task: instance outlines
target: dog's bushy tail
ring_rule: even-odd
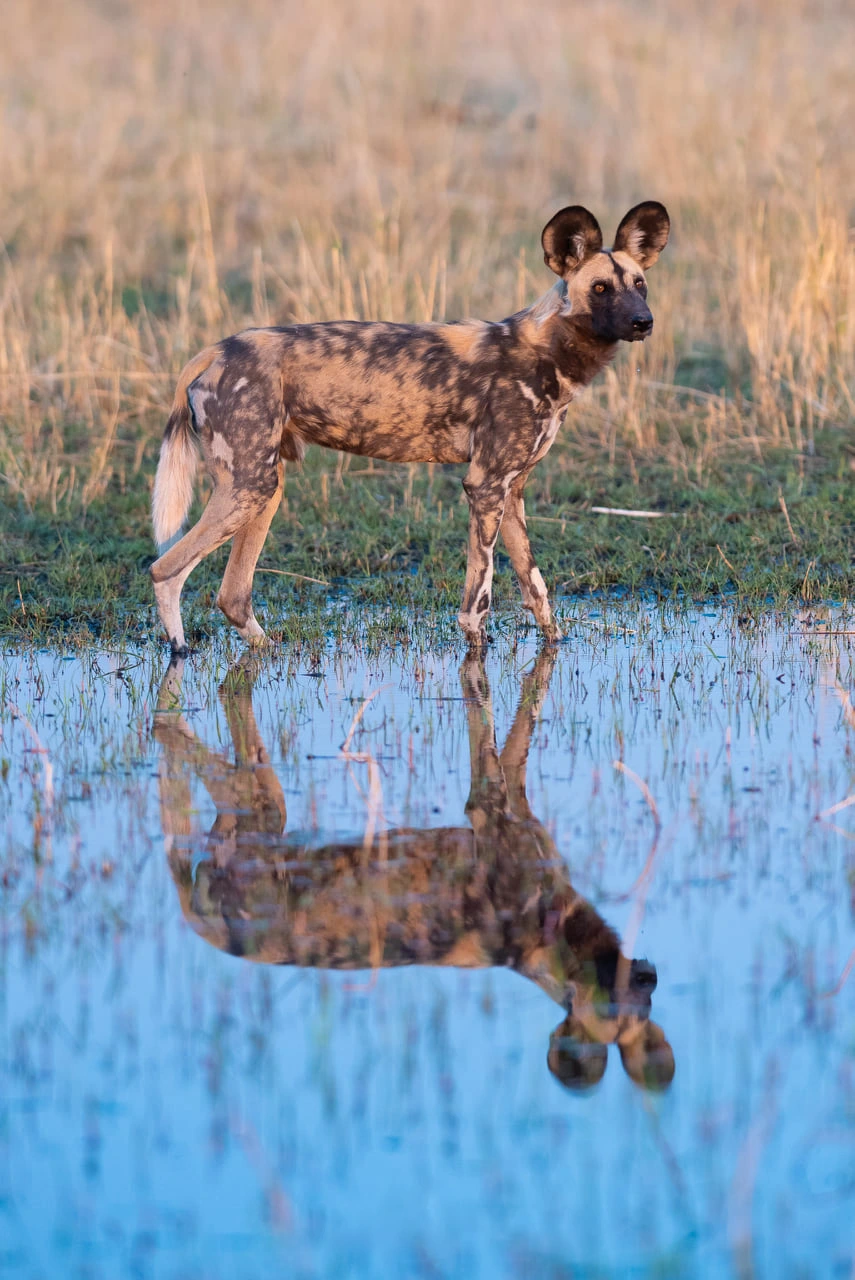
[[[192,501],[199,458],[198,440],[193,423],[188,393],[189,385],[205,371],[219,354],[218,347],[210,347],[203,351],[185,366],[179,378],[170,415],[165,430],[152,494],[152,522],[155,541],[162,554],[180,531]]]

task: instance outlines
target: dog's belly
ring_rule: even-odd
[[[333,429],[325,439],[313,432],[307,439],[324,447],[385,461],[406,462],[464,463],[470,459],[469,432],[451,432],[445,437],[421,434],[414,436],[400,434],[379,424],[375,428],[357,436],[350,432],[339,432]]]
[[[373,414],[370,406],[334,406],[334,416],[325,408],[297,404],[289,413],[286,429],[294,430],[303,440],[331,449],[386,461],[457,463],[467,462],[471,455],[471,429],[462,422],[406,411],[402,408],[383,417]]]
[[[192,926],[216,946],[269,962],[304,965],[326,969],[391,968],[413,964],[476,967],[507,964],[512,958],[502,915],[514,920],[513,953],[528,954],[541,940],[533,912],[526,913],[524,904],[552,884],[552,871],[542,861],[539,824],[513,823],[514,848],[507,848],[508,824],[487,824],[482,848],[471,828],[397,829],[386,833],[388,858],[367,860],[361,842],[291,850],[300,865],[291,878],[278,871],[275,844],[256,848],[248,833],[232,871],[227,864],[203,861],[197,867],[188,915]],[[488,885],[482,873],[487,858],[494,874]],[[522,851],[516,843],[519,826]]]

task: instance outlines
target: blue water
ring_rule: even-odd
[[[231,672],[224,651],[198,654],[162,688],[168,664],[159,650],[3,653],[0,696],[0,1274],[18,1277],[362,1277],[851,1276],[855,1238],[855,975],[846,968],[855,947],[855,805],[827,811],[855,793],[852,638],[840,614],[791,617],[743,628],[731,612],[662,617],[654,610],[606,607],[582,620],[550,670],[535,667],[535,643],[493,645],[484,675],[459,673],[461,653],[328,654],[319,668],[285,653]],[[623,939],[623,954],[656,967],[656,989],[611,989],[562,915]],[[516,718],[519,742],[530,732],[523,794],[513,791],[521,756],[497,758]],[[651,1036],[659,1046],[633,1078],[620,1051]],[[564,1045],[571,1067],[562,1084],[554,1050]],[[346,756],[340,750],[361,708]]]

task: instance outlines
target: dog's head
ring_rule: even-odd
[[[650,200],[632,208],[619,223],[612,250],[605,250],[599,225],[591,213],[581,206],[570,206],[559,211],[544,228],[541,238],[546,265],[565,281],[570,315],[596,338],[608,343],[643,340],[653,329],[653,317],[647,302],[646,270],[654,264],[668,241],[670,220],[664,205]]]
[[[607,1065],[608,1043],[598,1039],[581,1020],[570,1013],[551,1035],[547,1061],[550,1071],[564,1087],[574,1092],[583,1092],[599,1084]],[[674,1076],[675,1067],[673,1051],[661,1027],[651,1020],[636,1020],[634,1026],[625,1030],[617,1041],[624,1069],[636,1085],[649,1092],[660,1092],[668,1088]]]
[[[605,1072],[609,1044],[617,1044],[625,1071],[636,1084],[648,1091],[660,1091],[670,1086],[675,1068],[673,1052],[661,1027],[650,1019],[652,996],[657,984],[656,968],[645,959],[626,959],[614,934],[605,928],[593,935],[585,916],[595,919],[594,909],[574,912],[565,926],[581,936],[573,940],[583,956],[565,995],[568,1015],[550,1037],[548,1064],[553,1075],[567,1088],[580,1092],[597,1085]]]

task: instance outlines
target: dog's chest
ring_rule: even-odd
[[[529,462],[535,463],[545,456],[552,444],[563,422],[566,411],[578,389],[574,383],[559,374],[557,378],[557,387],[552,394],[539,395],[536,390],[524,381],[517,382],[518,388],[528,406],[532,429],[532,440]]]

